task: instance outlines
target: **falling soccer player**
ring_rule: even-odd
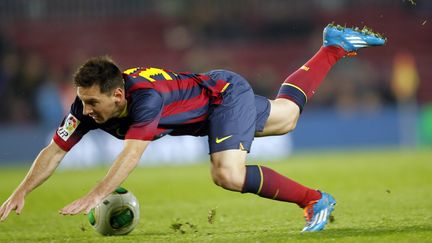
[[[125,140],[123,150],[115,160],[107,174],[89,193],[60,210],[62,215],[73,215],[82,212],[87,213],[122,183],[136,166],[149,143],[166,135],[181,135],[208,136],[212,178],[215,184],[225,189],[245,193],[253,193],[265,198],[294,203],[304,210],[306,224],[302,231],[319,231],[324,229],[337,202],[330,194],[304,186],[286,177],[267,167],[258,165],[246,165],[246,157],[255,136],[269,136],[285,134],[293,130],[304,107],[334,64],[343,57],[352,55],[362,48],[384,45],[386,41],[383,37],[367,29],[362,30],[343,27],[330,24],[323,30],[323,45],[311,59],[288,77],[282,84],[276,99],[272,100],[256,95],[246,80],[238,74],[224,70],[215,70],[200,74],[174,72],[152,67],[137,67],[121,72],[114,62],[107,57],[96,57],[89,60],[78,69],[74,77],[77,96],[71,107],[70,114],[66,116],[54,136],[50,144],[39,153],[26,177],[0,208],[0,220],[4,221],[12,210],[19,214],[23,208],[25,196],[42,183],[50,176],[68,151],[90,130],[101,129],[120,139]]]

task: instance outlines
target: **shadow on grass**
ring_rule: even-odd
[[[188,240],[192,237],[198,242],[212,240],[223,241],[232,239],[241,240],[267,241],[284,242],[288,240],[296,240],[303,241],[312,240],[337,239],[341,240],[345,238],[358,237],[378,237],[396,234],[413,234],[424,232],[432,233],[432,225],[414,225],[409,226],[362,228],[344,228],[328,229],[321,232],[307,233],[302,233],[290,230],[286,232],[267,230],[261,232],[257,231],[242,230],[238,231],[210,232],[203,231],[196,233],[187,233],[183,234],[177,233],[158,231],[141,231],[125,236],[117,236],[101,237],[79,235],[73,236],[68,236],[60,238],[45,236],[47,237],[38,237],[26,238],[15,237],[11,240],[28,241],[58,241],[79,242],[83,241],[90,242],[98,242],[102,241],[111,242],[121,242],[125,241],[132,242],[139,242],[145,240],[158,241],[162,242],[167,241],[184,241]]]
[[[341,240],[345,238],[358,237],[379,237],[397,234],[411,234],[413,235],[424,232],[432,233],[432,225],[414,225],[410,226],[379,227],[367,228],[343,228],[329,229],[319,232],[302,233],[298,231],[288,230],[282,233],[279,229],[275,232],[274,230],[256,231],[249,231],[245,230],[241,231],[224,231],[222,235],[216,232],[210,234],[221,240],[225,239],[229,240],[234,238],[240,240],[254,239],[256,241],[276,241],[297,240],[301,241],[308,240],[337,239]],[[205,239],[208,235],[203,235],[203,231],[196,235],[196,237],[201,240]],[[147,233],[143,234],[147,236]]]
[[[415,225],[411,226],[405,226],[385,227],[363,228],[346,228],[328,229],[321,232],[308,233],[288,234],[284,235],[289,239],[297,239],[299,240],[304,239],[313,239],[334,238],[359,237],[376,237],[388,235],[398,234],[405,233],[410,234],[414,234],[422,232],[432,232],[432,225]],[[277,238],[282,237],[283,234],[278,234]]]

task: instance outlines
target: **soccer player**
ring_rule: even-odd
[[[125,139],[123,151],[119,154],[106,175],[89,193],[60,210],[62,215],[73,215],[82,212],[87,213],[122,183],[136,166],[149,143],[166,135],[181,135],[208,136],[211,164],[211,175],[215,184],[225,189],[245,193],[253,193],[265,198],[294,203],[304,209],[306,224],[302,231],[318,231],[323,229],[327,223],[336,203],[335,199],[327,193],[304,186],[288,178],[265,166],[253,165],[246,165],[246,156],[250,149],[254,136],[268,136],[285,134],[293,130],[306,102],[313,96],[317,88],[333,65],[341,58],[357,52],[360,48],[383,45],[386,40],[380,36],[368,30],[346,28],[329,24],[324,30],[323,36],[324,43],[317,53],[303,66],[285,79],[274,101],[255,95],[247,81],[238,74],[224,70],[215,70],[200,74],[174,72],[158,68],[131,68],[122,73],[113,61],[106,57],[98,57],[90,59],[78,69],[74,77],[77,96],[71,107],[70,114],[65,117],[49,145],[39,153],[27,175],[16,189],[0,208],[0,220],[4,221],[12,210],[19,214],[23,208],[25,196],[42,183],[50,176],[67,152],[90,130],[101,129],[120,139]]]

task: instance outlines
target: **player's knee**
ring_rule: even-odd
[[[238,191],[242,190],[246,172],[245,161],[247,153],[245,151],[237,150],[228,150],[224,151],[218,152],[211,154],[211,160],[212,164],[211,171],[212,178],[215,184],[229,190]]]
[[[217,186],[224,187],[224,185],[226,185],[229,180],[228,176],[224,173],[218,170],[212,170],[212,179],[213,181]]]
[[[229,168],[213,168],[212,171],[212,179],[215,184],[225,189],[230,190],[237,191],[241,191],[244,181],[244,175],[239,171],[234,170]]]

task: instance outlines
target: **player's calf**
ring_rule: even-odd
[[[321,194],[319,191],[306,187],[275,171],[267,167],[258,165],[247,165],[244,186],[241,193],[253,193],[265,198],[281,201],[296,203],[300,207],[304,209],[310,202],[321,199]]]

